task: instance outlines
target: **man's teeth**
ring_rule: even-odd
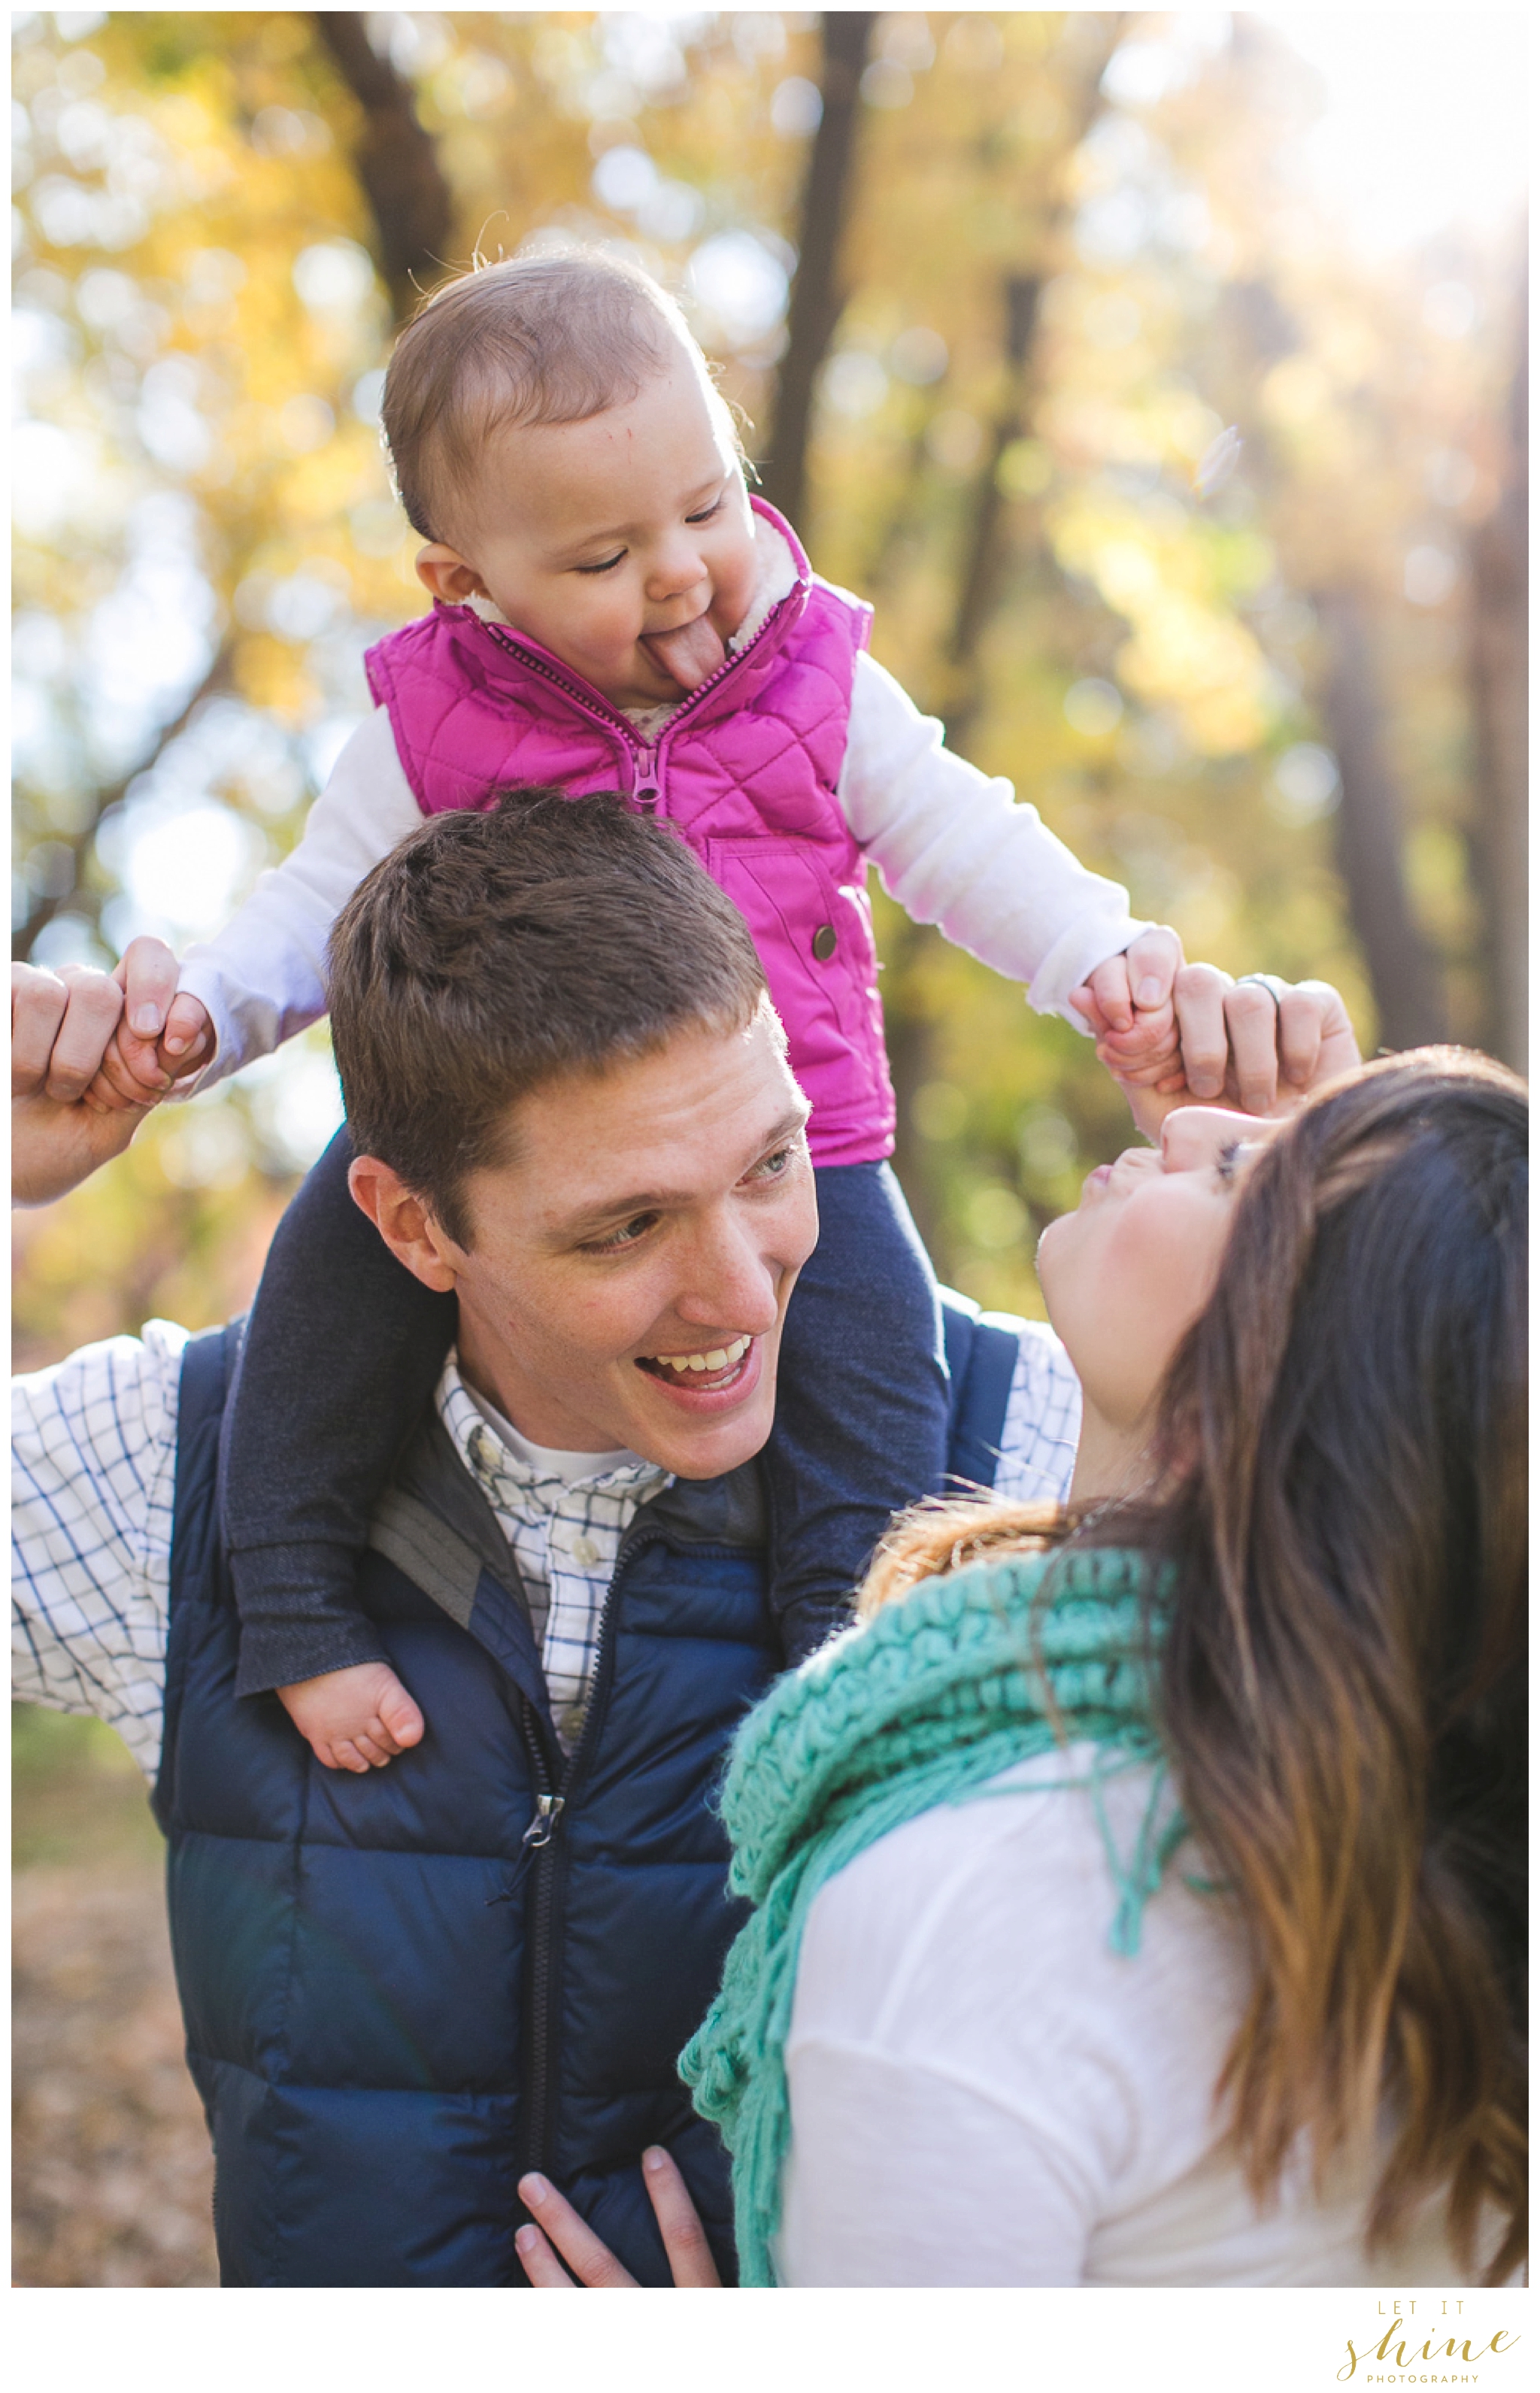
[[[680,1374],[715,1372],[737,1362],[750,1347],[752,1340],[747,1335],[739,1338],[727,1347],[713,1349],[703,1353],[669,1355],[660,1353],[652,1359]]]

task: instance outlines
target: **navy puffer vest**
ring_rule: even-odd
[[[394,1666],[423,1705],[429,1730],[420,1747],[362,1778],[320,1768],[273,1697],[235,1698],[238,1621],[216,1528],[220,1428],[236,1331],[194,1340],[182,1367],[164,1745],[154,1809],[169,1841],[168,1900],[189,2065],[204,2102],[215,2151],[215,2226],[223,2283],[241,2286],[519,2285],[517,2177],[544,2169],[644,2285],[670,2282],[638,2163],[646,2145],[665,2143],[682,2168],[728,2282],[735,2273],[725,2157],[679,2084],[675,2060],[710,2005],[741,1910],[724,1893],[726,1846],[711,1801],[733,1730],[784,1662],[764,1600],[757,1471],[673,1487],[641,1508],[621,1547],[586,1723],[570,1760],[555,1741],[532,1624],[505,1539],[437,1420],[425,1427],[376,1519],[360,1589]],[[987,1482],[1009,1391],[1015,1338],[949,1305],[957,1471]]]

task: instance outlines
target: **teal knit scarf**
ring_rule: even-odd
[[[721,1993],[679,2064],[698,2112],[718,2125],[731,2154],[741,2284],[769,2286],[790,2126],[784,2056],[804,1922],[818,1890],[878,1838],[940,1802],[970,1799],[1003,1769],[1066,1743],[1092,1741],[1116,1766],[1158,1759],[1148,1683],[1143,1558],[1109,1548],[986,1563],[922,1585],[828,1646],[774,1689],[738,1733],[721,1807],[735,1850],[729,1884],[756,1907],[727,1955]],[[1160,1775],[1132,1855],[1120,1861],[1107,1842],[1121,1896],[1111,1940],[1118,1950],[1137,1950],[1142,1907],[1182,1833],[1179,1818],[1156,1834]]]

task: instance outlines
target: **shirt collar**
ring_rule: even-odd
[[[451,1348],[439,1380],[434,1402],[463,1463],[487,1493],[499,1482],[535,1500],[539,1509],[550,1510],[570,1490],[580,1488],[599,1493],[633,1496],[638,1502],[672,1483],[672,1475],[661,1467],[629,1454],[617,1462],[612,1455],[594,1458],[605,1468],[575,1479],[556,1471],[539,1468],[509,1446],[492,1426],[459,1372],[457,1354]]]

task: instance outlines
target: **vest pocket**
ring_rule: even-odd
[[[845,1129],[884,1117],[891,1105],[869,909],[864,886],[845,888],[836,883],[826,849],[814,841],[764,837],[709,840],[702,854],[709,872],[744,915],[763,964],[772,997],[788,1033],[791,1068],[815,1107],[815,1129],[838,1122]]]

